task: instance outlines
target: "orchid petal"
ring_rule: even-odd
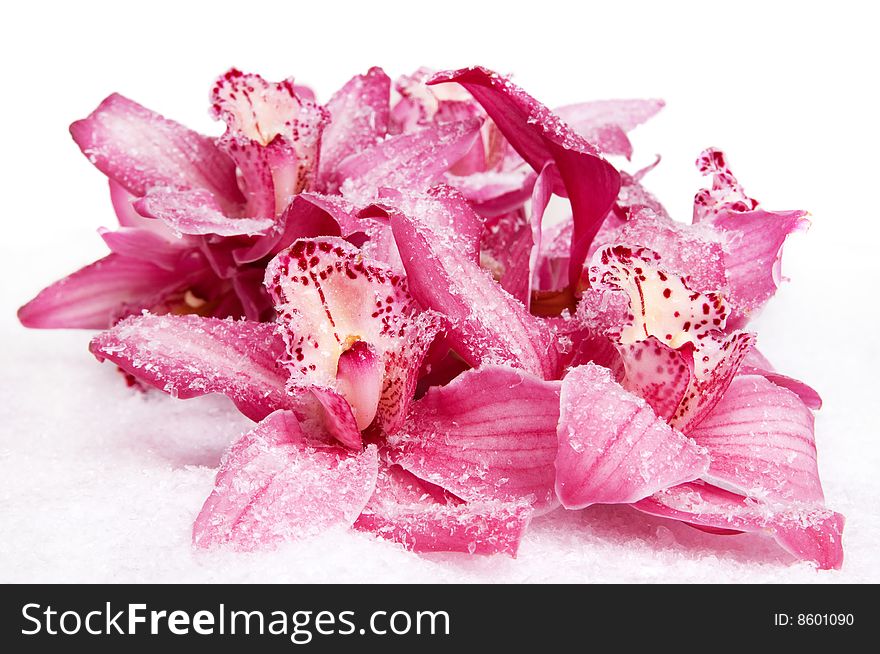
[[[549,110],[508,80],[484,68],[476,67],[439,73],[430,80],[429,84],[458,82],[479,102],[513,147],[532,167],[536,172],[540,172],[548,161],[555,161],[559,174],[559,183],[555,184],[554,193],[570,197],[574,217],[574,230],[571,246],[569,280],[573,285],[578,281],[590,244],[613,203],[620,186],[620,174],[602,158],[598,151]]]
[[[662,343],[653,335],[641,341],[617,346],[624,369],[622,387],[644,399],[660,418],[669,419],[674,415],[684,398],[691,383],[691,374],[686,355]]]
[[[162,186],[187,189],[202,188],[213,194],[224,209],[231,209],[243,200],[236,181],[235,166],[231,159],[218,149],[213,140],[173,122],[118,94],[113,94],[104,100],[94,112],[84,119],[73,123],[70,127],[71,134],[82,151],[97,168],[132,194],[142,197],[151,186]]]
[[[352,405],[348,399],[333,389],[314,386],[308,387],[314,397],[319,401],[324,410],[324,420],[323,424],[328,433],[345,446],[352,449],[362,449],[363,443],[359,426],[354,413]]]
[[[325,236],[349,236],[353,233],[366,229],[364,223],[356,218],[356,207],[341,197],[304,192],[294,197],[276,224],[276,228],[251,246],[233,252],[235,262],[240,265],[257,261],[268,255],[278,252],[288,247],[297,239]]]
[[[632,146],[626,134],[658,113],[666,104],[661,100],[635,100],[611,100],[595,101],[563,106],[553,110],[557,115],[588,141],[607,154],[624,156],[630,158],[632,154]]]
[[[121,227],[115,230],[99,229],[99,234],[112,252],[124,257],[143,260],[169,271],[174,270],[182,254],[188,249],[192,249],[195,245],[187,240],[181,239],[169,240],[156,231],[137,227]]]
[[[33,299],[18,310],[18,318],[24,326],[35,328],[64,328],[103,329],[109,327],[117,319],[129,313],[161,304],[165,297],[187,286],[188,277],[180,271],[162,268],[144,259],[132,258],[113,253],[81,269],[45,288]]]
[[[397,466],[380,466],[375,493],[354,525],[354,529],[373,533],[384,539],[400,543],[407,549],[416,553],[439,552],[458,552],[484,555],[502,553],[515,556],[533,510],[524,502],[445,503],[436,500],[429,485]]]
[[[486,218],[493,218],[519,209],[531,196],[537,176],[535,172],[529,168],[524,167],[511,171],[497,171],[477,172],[466,176],[446,175],[446,182],[461,193],[467,199],[478,214]]]
[[[809,222],[802,211],[774,212],[756,210],[749,212],[726,212],[716,217],[712,223],[728,237],[724,258],[729,284],[728,299],[735,312],[735,322],[739,325],[743,324],[774,295],[782,280],[781,263],[783,245],[790,234],[807,229]]]
[[[546,511],[555,507],[553,462],[556,454],[556,427],[559,414],[558,382],[547,382],[522,371],[496,366],[486,366],[462,374],[446,386],[431,388],[425,396],[413,404],[407,421],[400,433],[389,437],[392,461],[418,477],[444,488],[468,502],[528,500],[537,511]]]
[[[408,202],[401,198],[399,210],[391,215],[393,233],[405,267],[411,292],[420,303],[443,314],[449,322],[449,337],[452,347],[471,365],[494,363],[517,367],[550,380],[557,374],[558,360],[554,339],[548,328],[528,312],[523,304],[510,295],[484,270],[480,269],[458,245],[458,240],[436,226],[442,223],[436,216],[443,213],[443,197],[452,191],[435,192],[434,201]]]
[[[577,510],[596,503],[631,503],[648,496],[658,490],[700,477],[707,469],[709,462],[706,451],[661,420],[643,400],[627,392],[614,381],[607,369],[591,364],[570,370],[562,382],[556,461],[556,492],[564,507]]]
[[[311,188],[317,168],[322,131],[328,118],[326,111],[312,101],[297,95],[292,79],[273,84],[258,76],[231,69],[217,80],[211,94],[214,115],[226,123],[227,129],[218,143],[236,163],[244,181],[248,215],[264,218],[273,218],[280,215],[295,194]]]
[[[329,100],[325,107],[330,115],[330,121],[323,133],[320,157],[320,177],[325,183],[332,182],[339,163],[349,156],[373,145],[387,134],[390,108],[390,80],[381,68],[373,67],[366,74],[353,77]]]
[[[178,234],[231,236],[242,235],[257,235],[273,226],[274,221],[268,218],[232,218],[225,215],[211,194],[204,189],[180,190],[164,187],[155,187],[148,190],[145,196],[135,202],[134,206],[141,215],[162,221]]]
[[[356,452],[310,440],[304,433],[294,413],[279,411],[270,415],[231,447],[218,472],[214,489],[196,520],[193,529],[193,545],[204,548],[220,545],[230,545],[238,550],[253,550],[315,535],[333,526],[353,524],[369,500],[375,486],[378,464],[375,446]]]
[[[705,480],[719,486],[740,488],[751,497],[772,501],[823,502],[823,495],[817,469],[813,414],[794,393],[777,386],[761,376],[750,375],[736,377],[712,410],[689,434],[695,441],[709,450],[711,461]]]
[[[796,505],[776,507],[764,504],[707,484],[697,482],[685,484],[661,491],[633,505],[638,510],[652,515],[674,519],[705,528],[748,532],[767,533],[785,550],[799,559],[813,562],[821,569],[839,569],[843,563],[842,536],[844,517],[820,506]]]
[[[368,202],[375,198],[377,190],[383,186],[403,190],[422,191],[442,179],[442,175],[469,150],[479,133],[480,123],[477,119],[428,127],[417,132],[390,137],[370,148],[346,158],[338,167],[339,180],[344,180],[341,188],[344,195],[357,201]]]
[[[687,433],[703,419],[721,399],[737,373],[746,355],[754,345],[756,338],[752,333],[739,331],[726,336],[713,334],[702,342],[701,347],[693,353],[690,381],[688,388],[677,410],[670,418],[670,424],[683,432]]]
[[[229,397],[246,416],[254,420],[260,420],[276,409],[297,407],[298,400],[288,395],[285,389],[288,374],[278,362],[285,346],[272,324],[201,317],[196,315],[164,316],[145,314],[123,320],[111,329],[96,336],[90,344],[90,350],[100,360],[109,360],[138,379],[175,397],[186,399],[212,393],[220,393]]]
[[[759,202],[747,196],[743,188],[731,171],[727,163],[724,153],[714,148],[709,148],[701,153],[696,162],[697,169],[704,175],[712,175],[712,189],[703,189],[696,195],[694,203],[693,222],[698,223],[703,221],[712,222],[715,217],[721,213],[729,211],[740,212],[747,212],[757,208]]]
[[[377,353],[376,349],[364,341],[356,341],[340,355],[337,364],[336,382],[340,393],[350,404],[359,430],[365,430],[375,418],[382,392],[385,366],[381,356]]]

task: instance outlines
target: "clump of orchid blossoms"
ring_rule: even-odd
[[[578,510],[597,503],[622,504],[717,534],[764,532],[791,554],[825,569],[841,566],[843,517],[825,508],[817,469],[813,412],[822,403],[810,386],[777,372],[758,350],[747,323],[778,288],[781,247],[789,234],[807,225],[803,211],[768,211],[746,195],[719,150],[706,150],[697,162],[712,184],[696,196],[692,224],[674,221],[641,183],[648,169],[629,175],[614,168],[605,155],[629,158],[632,149],[626,133],[662,108],[660,101],[604,101],[549,110],[504,77],[479,67],[435,74],[422,69],[394,84],[380,68],[352,78],[323,106],[308,88],[231,70],[217,81],[211,94],[212,114],[227,125],[221,138],[205,137],[115,94],[70,131],[88,159],[107,176],[120,227],[100,232],[112,253],[42,291],[18,313],[25,326],[105,329],[90,342],[95,357],[115,363],[133,384],[185,398],[220,392],[258,425],[229,448],[192,532],[194,545],[257,549],[345,524],[420,552],[515,553],[531,518],[559,509]],[[568,199],[562,220],[543,220],[553,195]]]

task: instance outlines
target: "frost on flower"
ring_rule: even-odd
[[[707,149],[696,162],[711,184],[696,194],[692,222],[675,221],[643,182],[658,161],[634,173],[619,170],[608,157],[632,157],[631,131],[663,108],[662,100],[590,101],[551,110],[505,77],[481,67],[435,73],[423,68],[394,80],[376,66],[352,77],[325,102],[291,78],[276,83],[233,68],[216,79],[211,95],[211,114],[226,125],[220,138],[206,137],[115,93],[70,129],[85,157],[107,178],[119,226],[98,230],[110,253],[46,288],[18,311],[26,327],[100,329],[89,345],[94,356],[118,366],[135,385],[184,399],[212,393],[225,395],[256,425],[228,449],[193,529],[194,546],[254,550],[344,525],[417,553],[439,551],[515,556],[533,516],[613,502],[719,534],[763,532],[794,556],[826,569],[842,566],[843,517],[826,507],[818,472],[813,413],[822,401],[813,388],[776,370],[758,349],[749,322],[781,284],[781,252],[788,235],[808,225],[803,211],[769,211],[747,195],[721,150]]]

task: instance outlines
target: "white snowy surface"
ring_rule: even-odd
[[[2,104],[5,145],[0,160],[4,192],[0,272],[0,581],[131,581],[678,582],[880,582],[880,416],[878,412],[878,208],[875,202],[878,138],[868,63],[879,59],[868,20],[842,1],[832,17],[798,5],[748,3],[717,15],[700,2],[674,18],[659,4],[581,10],[555,33],[528,31],[534,20],[549,20],[548,15],[505,15],[510,24],[484,32],[499,10],[467,3],[455,48],[393,22],[432,20],[408,3],[384,11],[356,9],[346,25],[328,24],[318,3],[289,9],[314,29],[297,29],[296,48],[230,18],[232,7],[207,14],[195,4],[126,18],[117,12],[60,8],[48,24],[22,5],[4,26],[3,56],[11,62],[6,88],[18,89],[15,101]],[[762,352],[783,372],[812,383],[826,400],[816,423],[820,467],[828,505],[847,516],[843,570],[819,573],[759,536],[715,536],[618,507],[597,507],[581,512],[560,512],[533,522],[516,560],[445,555],[418,556],[364,534],[340,530],[267,553],[195,552],[189,545],[191,524],[209,491],[220,453],[249,423],[222,397],[183,401],[129,390],[111,364],[98,364],[87,351],[88,333],[27,331],[17,324],[13,311],[43,286],[104,253],[94,228],[114,223],[104,183],[65,134],[67,123],[87,113],[115,89],[204,131],[218,132],[205,115],[210,79],[231,63],[276,77],[294,73],[326,95],[351,75],[377,63],[396,75],[424,64],[442,68],[471,62],[517,72],[520,83],[550,105],[603,97],[662,96],[669,102],[662,115],[634,134],[636,169],[660,151],[665,160],[646,181],[677,217],[688,220],[691,200],[700,182],[691,162],[705,145],[722,146],[748,191],[772,209],[806,208],[812,212],[813,228],[789,242],[783,269],[791,278],[755,323]],[[369,52],[356,45],[368,26],[392,31],[394,39],[372,39]],[[321,56],[326,30],[334,30],[335,56]],[[9,26],[40,25],[39,37],[20,30],[5,37]],[[89,19],[88,38],[70,26]],[[599,65],[614,51],[614,67]]]

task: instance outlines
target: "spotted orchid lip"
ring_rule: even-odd
[[[628,133],[662,109],[662,100],[597,100],[550,110],[505,77],[480,66],[436,73],[423,68],[394,82],[376,67],[353,77],[322,105],[308,87],[231,69],[214,83],[212,113],[227,126],[221,138],[203,136],[115,93],[71,127],[72,137],[91,163],[107,176],[119,227],[98,231],[111,253],[47,288],[18,311],[25,327],[101,329],[89,345],[96,358],[114,363],[135,383],[184,399],[214,393],[225,395],[256,425],[229,448],[193,529],[193,546],[254,550],[346,525],[418,552],[448,551],[515,556],[533,516],[603,503],[629,504],[638,512],[672,518],[716,534],[765,533],[793,556],[825,569],[841,567],[844,517],[826,508],[817,466],[813,413],[822,402],[813,388],[776,370],[756,348],[750,321],[784,281],[779,264],[785,239],[808,225],[805,211],[769,211],[746,194],[721,150],[707,149],[696,164],[712,183],[695,197],[692,223],[676,222],[642,182],[658,162],[629,175],[606,158],[634,154]]]

